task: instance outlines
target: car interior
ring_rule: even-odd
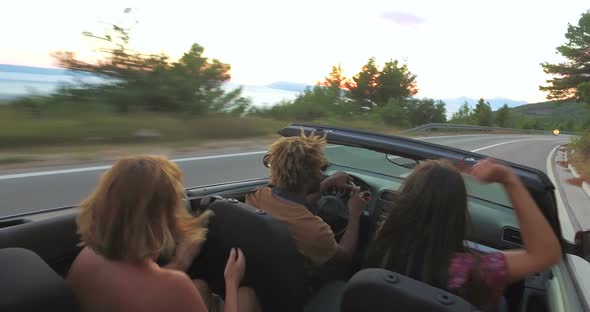
[[[213,213],[206,243],[188,273],[192,277],[205,279],[214,293],[224,294],[223,269],[231,247],[240,247],[248,258],[244,284],[253,287],[257,294],[263,311],[378,311],[476,311],[475,307],[464,300],[444,290],[435,288],[397,273],[381,269],[360,269],[360,265],[346,277],[314,284],[304,269],[304,261],[296,249],[284,223],[261,211],[244,203],[246,194],[259,187],[268,185],[268,179],[263,178],[188,188],[186,192],[187,207],[194,215],[210,209]],[[75,297],[65,281],[70,266],[81,249],[75,221],[77,212],[70,207],[47,218],[27,216],[0,220],[0,306],[11,307],[10,311],[35,311],[58,306],[60,311],[79,311]],[[519,248],[522,243],[513,208],[482,198],[468,196],[470,219],[474,229],[465,244],[474,251],[481,252]],[[327,176],[337,171],[344,171],[352,176],[354,184],[371,193],[371,198],[361,220],[357,261],[361,259],[364,251],[374,232],[382,215],[390,209],[395,209],[395,204],[403,178],[334,164],[330,164],[323,173]],[[505,295],[510,311],[549,311],[545,286],[551,275],[550,271],[535,274],[506,288]],[[529,188],[529,192],[544,212],[555,211],[555,201],[552,189]],[[338,240],[348,221],[335,215],[329,223]],[[338,196],[346,202],[346,194],[327,193],[323,195]]]
[[[245,195],[256,187],[267,185],[266,178],[228,184],[220,184],[186,190],[191,209],[195,214],[208,209],[214,212],[206,245],[190,271],[191,276],[206,279],[213,291],[224,295],[223,272],[225,261],[230,248],[238,246],[248,255],[248,265],[244,283],[256,289],[263,311],[390,311],[393,306],[399,307],[399,311],[471,311],[475,308],[464,300],[450,293],[386,270],[366,269],[357,271],[347,280],[336,280],[325,283],[310,293],[301,256],[296,250],[284,224],[264,212],[244,204]],[[76,311],[75,299],[64,280],[71,264],[81,249],[75,223],[76,212],[68,212],[62,215],[36,221],[21,219],[3,223],[0,232],[0,268],[2,272],[2,305],[15,307],[15,311],[37,310],[49,304],[59,304],[62,311]],[[521,243],[517,224],[512,209],[473,198],[469,201],[472,222],[477,225],[478,232],[465,244],[480,252],[518,247]],[[349,171],[355,184],[374,194],[364,214],[359,239],[359,254],[363,251],[384,211],[393,208],[397,194],[391,179],[382,184],[376,183],[382,178]],[[542,272],[507,288],[506,295],[511,311],[548,311],[544,286],[549,273]],[[346,221],[332,224],[335,233],[341,233]]]

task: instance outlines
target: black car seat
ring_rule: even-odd
[[[356,273],[347,284],[342,295],[341,312],[359,312],[363,311],[384,312],[397,311],[412,312],[416,311],[451,312],[460,312],[477,311],[479,310],[463,299],[450,293],[413,279],[387,270],[370,268],[362,270]]]
[[[347,282],[340,280],[333,280],[325,283],[322,286],[318,291],[314,293],[310,300],[307,302],[305,307],[304,312],[339,312],[341,311],[340,307],[344,290],[346,287]]]
[[[54,271],[36,254],[29,250],[21,248],[5,248],[0,250],[0,311],[7,311],[23,312],[28,311],[61,311],[65,312],[74,311],[79,311],[79,307],[73,291],[64,279],[63,279]]]
[[[243,285],[252,287],[255,291],[263,311],[302,311],[305,302],[306,292],[304,262],[302,255],[298,252],[285,224],[262,211],[233,199],[225,199],[217,197],[205,197],[202,201],[214,214],[210,222],[207,240],[203,247],[201,254],[188,273],[193,277],[197,277],[205,279],[212,291],[222,296],[225,296],[224,271],[230,249],[238,246],[244,252],[246,259],[246,270]]]

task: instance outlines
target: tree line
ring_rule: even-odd
[[[267,109],[254,108],[250,112],[257,115],[281,119],[293,119],[307,121],[324,118],[367,118],[371,120],[378,120],[388,125],[403,127],[421,125],[426,123],[446,121],[446,107],[443,101],[431,99],[418,99],[413,97],[418,91],[416,77],[409,69],[407,64],[403,64],[396,60],[389,60],[380,67],[376,64],[375,58],[371,57],[358,73],[351,77],[344,76],[340,65],[334,65],[331,72],[314,86],[306,89],[295,99],[291,101],[285,101]]]

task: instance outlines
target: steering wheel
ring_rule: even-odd
[[[346,188],[347,189],[340,190],[335,186],[334,186],[328,191],[328,195],[338,197],[342,199],[343,200],[347,200],[350,195],[350,189]],[[346,184],[353,188],[357,188],[356,184],[351,180]]]
[[[346,184],[351,187],[343,190],[339,190],[337,187],[333,186],[325,195],[334,196],[340,198],[342,201],[347,202],[350,197],[351,189],[352,188],[357,188],[359,187],[351,180]],[[363,190],[362,193],[365,200],[368,201],[371,199],[372,195],[368,190]]]
[[[346,184],[351,187],[340,190],[334,186],[321,195],[326,196],[335,197],[339,199],[335,201],[325,197],[319,200],[324,202],[319,204],[317,213],[325,222],[329,224],[333,231],[338,241],[341,238],[345,231],[348,220],[348,203],[351,193],[351,189],[358,188],[358,186],[351,180]],[[370,200],[372,196],[368,189],[361,192],[366,201]],[[337,202],[341,202],[338,205]]]

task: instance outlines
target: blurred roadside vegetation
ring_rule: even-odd
[[[584,135],[574,138],[568,150],[568,161],[570,161],[581,175],[582,175],[587,183],[590,183],[590,129]]]
[[[131,28],[111,24],[104,34],[82,33],[87,37],[96,40],[101,59],[94,63],[83,62],[73,52],[61,51],[53,53],[58,65],[81,77],[76,84],[65,84],[49,96],[31,96],[18,99],[0,107],[0,148],[58,144],[129,144],[147,142],[193,141],[221,139],[236,139],[271,135],[290,122],[301,121],[344,126],[394,133],[401,129],[418,123],[445,120],[444,103],[409,99],[417,92],[415,78],[406,66],[392,60],[379,70],[372,58],[362,71],[345,85],[319,85],[300,94],[294,101],[282,103],[268,110],[254,108],[250,100],[243,97],[241,88],[227,91],[222,87],[230,78],[231,66],[217,59],[206,57],[202,46],[195,44],[178,60],[172,61],[165,55],[144,54],[129,48]],[[398,122],[394,113],[407,108],[414,119],[407,121],[405,116]],[[412,112],[413,103],[421,103],[416,108],[424,111],[429,110],[428,115]],[[98,78],[102,83],[87,83],[86,77]],[[350,90],[351,98],[344,93],[344,89]],[[382,113],[388,113],[388,117],[381,117]]]
[[[179,59],[174,61],[164,54],[144,54],[129,48],[131,28],[111,24],[104,34],[83,33],[86,37],[95,39],[102,57],[95,63],[83,62],[73,52],[59,51],[53,54],[59,65],[82,77],[98,77],[105,83],[95,84],[84,82],[62,86],[51,95],[25,97],[0,106],[0,149],[18,146],[96,144],[128,144],[149,142],[196,141],[270,136],[290,122],[309,122],[394,133],[401,130],[433,122],[442,123],[446,122],[487,126],[548,130],[555,128],[572,131],[586,129],[590,123],[584,121],[550,118],[535,118],[505,106],[494,112],[489,103],[482,99],[472,108],[467,102],[447,121],[447,108],[443,101],[425,98],[414,98],[418,90],[416,75],[411,72],[407,64],[392,59],[380,66],[371,57],[356,75],[345,78],[339,65],[332,66],[332,71],[315,86],[307,89],[292,101],[284,101],[268,108],[254,107],[249,99],[243,97],[241,88],[227,91],[221,87],[230,80],[231,66],[217,59],[204,56],[204,48],[196,43]],[[132,14],[128,8],[124,14]]]

